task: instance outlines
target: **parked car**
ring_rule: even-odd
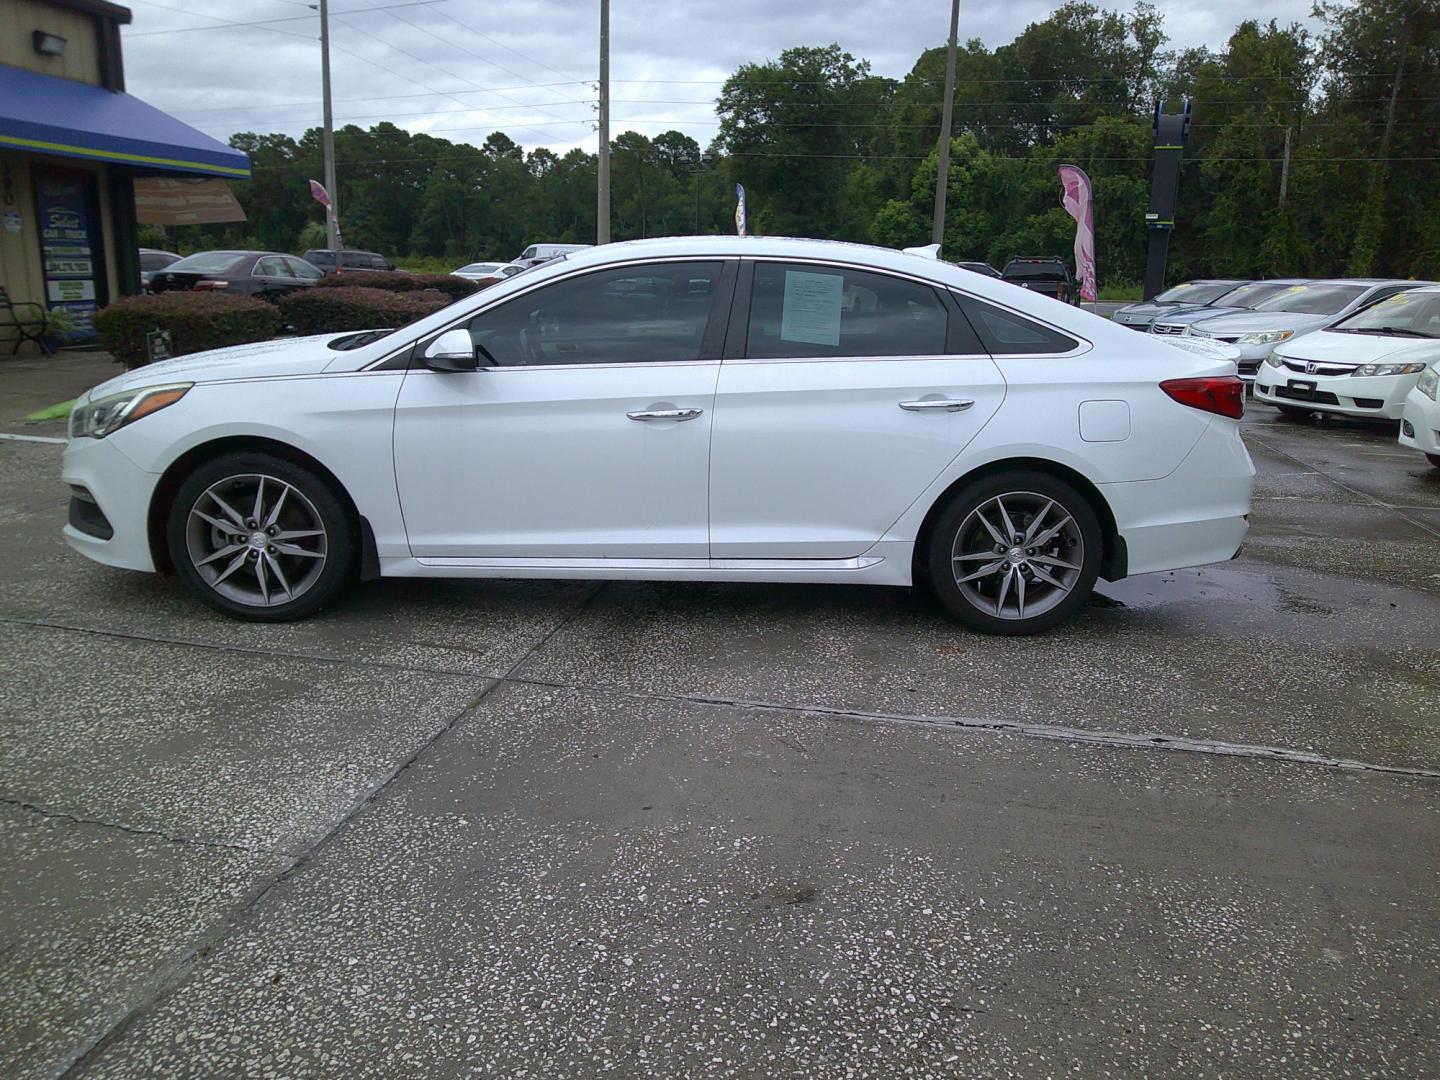
[[[1157,316],[1147,329],[1149,333],[1170,336],[1181,336],[1193,323],[1224,315],[1253,310],[1261,302],[1294,285],[1307,284],[1311,279],[1292,278],[1250,282],[1232,289],[1213,302],[1204,305],[1180,309],[1174,312]]]
[[[1158,294],[1151,300],[1127,305],[1117,310],[1112,317],[1115,322],[1140,331],[1148,330],[1157,318],[1219,302],[1221,298],[1248,283],[1237,279],[1201,279],[1183,283]]]
[[[1440,399],[1440,370],[1433,364],[1417,377],[1416,384],[1408,394],[1403,407],[1399,442],[1423,453],[1432,466],[1440,469]]]
[[[495,284],[506,278],[522,272],[524,268],[514,263],[488,262],[475,262],[462,267],[452,272],[453,276],[461,277],[475,282],[483,287]]]
[[[961,268],[993,278],[1002,278],[1002,274],[987,263],[980,261],[960,261],[953,264]]]
[[[148,291],[151,278],[154,272],[161,270],[180,260],[181,256],[175,253],[154,249],[140,248],[139,253],[140,274],[142,290]]]
[[[592,246],[583,244],[537,244],[528,246],[512,263],[524,270],[576,252],[582,251]]]
[[[1079,287],[1066,262],[1058,257],[1012,257],[1005,265],[1001,275],[1004,281],[1077,306],[1080,302]]]
[[[1244,393],[1230,360],[1201,342],[1186,349],[936,260],[879,248],[810,240],[712,235],[604,245],[516,276],[384,336],[285,339],[204,353],[134,370],[87,393],[74,406],[62,473],[78,502],[64,533],[71,546],[104,564],[146,571],[173,566],[185,585],[221,612],[265,622],[303,617],[330,603],[352,577],[588,578],[925,584],[961,623],[1000,635],[1040,632],[1084,607],[1094,581],[1231,559],[1245,536],[1254,471],[1238,431]]]
[[[1422,373],[1440,358],[1440,288],[1418,288],[1395,294],[1316,331],[1277,346],[1261,366],[1254,389],[1256,399],[1271,404],[1292,417],[1307,417],[1317,412],[1400,421],[1408,395]]]
[[[326,272],[348,272],[353,271],[376,272],[392,272],[397,269],[391,261],[378,253],[358,250],[308,249],[303,255],[304,260]]]
[[[1313,281],[1288,287],[1257,304],[1251,311],[1219,316],[1191,324],[1188,332],[1195,336],[1211,338],[1240,346],[1239,373],[1243,380],[1252,381],[1260,364],[1277,345],[1317,329],[1388,296],[1429,283],[1400,280],[1370,279],[1333,279]]]
[[[274,252],[252,251],[210,251],[192,254],[151,275],[151,291],[157,293],[179,290],[214,291],[253,296],[273,301],[288,293],[313,286],[324,275],[320,269],[297,257]]]

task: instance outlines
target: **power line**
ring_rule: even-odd
[[[126,39],[131,38],[217,30],[228,27],[239,27],[272,29],[270,24],[308,20],[318,17],[316,12],[306,15],[242,22],[226,20],[203,13],[158,4],[151,0],[137,1],[180,13],[218,20],[219,25],[190,27],[125,33]],[[373,8],[351,9],[345,12],[331,12],[332,15],[347,14],[352,12],[395,8],[429,6],[434,4],[448,2],[448,0],[412,0],[406,3],[393,5],[385,8]],[[307,7],[311,6],[294,0],[285,0],[285,2],[295,2],[296,6]]]
[[[320,101],[303,101],[281,102],[263,105],[233,106],[219,106],[191,109],[166,109],[167,112],[183,115],[204,112],[233,112],[321,105]],[[528,84],[514,86],[452,91],[452,95],[464,95],[526,89],[536,86],[554,87],[581,84],[588,85],[590,80],[576,80],[570,83]],[[410,99],[446,95],[438,90],[417,94],[403,94],[356,98],[333,99],[338,103],[351,103]],[[587,102],[591,99],[575,99]],[[283,122],[282,118],[274,122]]]

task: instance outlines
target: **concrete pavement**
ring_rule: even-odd
[[[1244,428],[1261,473],[1250,543],[1235,563],[1114,584],[1080,620],[1044,638],[1004,641],[970,636],[906,591],[814,587],[444,582],[378,583],[309,623],[264,628],[221,620],[166,581],[95,567],[63,549],[57,445],[0,443],[0,514],[13,538],[0,572],[0,731],[0,1055],[8,1075],[444,1076],[464,1074],[802,1076],[985,1075],[1433,1075],[1440,1066],[1440,928],[1435,898],[1440,855],[1440,475],[1378,428],[1341,422],[1295,425],[1255,406]]]

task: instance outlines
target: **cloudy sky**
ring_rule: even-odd
[[[543,144],[557,151],[594,146],[594,81],[597,69],[598,0],[331,0],[332,86],[336,120],[368,126],[385,118],[410,130],[477,144],[497,128],[529,148]],[[870,60],[875,73],[902,78],[924,48],[944,43],[950,5],[938,0],[611,0],[612,135],[629,128],[651,135],[676,127],[705,145],[716,131],[713,101],[723,80],[741,63],[773,58],[788,46],[838,43]],[[222,140],[239,130],[298,134],[320,123],[318,16],[305,0],[129,0],[135,22],[123,32],[128,91]],[[1246,17],[1308,22],[1311,0],[1156,0],[1173,46],[1222,45],[1237,22]],[[978,37],[991,47],[1008,42],[1028,24],[1045,18],[1057,5],[1040,0],[963,0],[960,38]]]

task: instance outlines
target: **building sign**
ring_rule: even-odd
[[[146,333],[146,339],[147,359],[150,364],[173,358],[173,345],[171,332],[167,330],[156,330]]]
[[[222,179],[144,177],[133,180],[138,223],[166,226],[193,224],[242,222],[247,218],[226,182]]]
[[[91,213],[93,179],[82,174],[37,173],[35,189],[42,258],[49,307],[66,310],[74,320],[75,330],[63,336],[66,341],[85,341],[94,339],[93,316],[97,309],[96,279],[100,272],[96,253],[99,223]]]

